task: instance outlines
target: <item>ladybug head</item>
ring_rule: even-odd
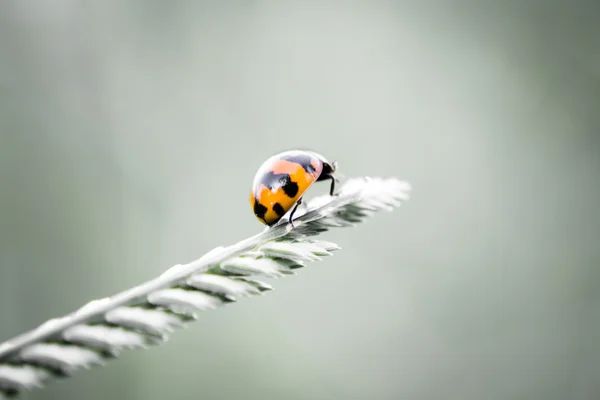
[[[333,173],[337,170],[338,166],[338,165],[337,161],[329,162],[325,157],[320,154],[316,152],[311,150],[307,150],[308,153],[315,157],[321,162],[323,166],[322,175],[323,179],[326,177],[333,175]]]
[[[334,161],[330,163],[326,161],[323,161],[323,169],[322,174],[325,175],[331,175],[336,171],[338,166],[337,161]]]

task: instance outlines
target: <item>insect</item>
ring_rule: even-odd
[[[255,176],[250,196],[250,202],[257,219],[270,227],[275,224],[291,209],[289,220],[292,227],[294,227],[292,218],[295,211],[302,202],[302,197],[305,191],[316,181],[331,180],[330,195],[334,195],[335,183],[336,179],[333,174],[338,166],[336,162],[329,163],[324,157],[312,151],[292,150],[276,154],[265,161],[261,166]]]

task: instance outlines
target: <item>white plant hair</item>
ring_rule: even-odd
[[[51,380],[68,376],[78,370],[104,364],[125,349],[145,348],[166,342],[169,334],[197,318],[197,312],[210,309],[271,290],[271,286],[255,278],[260,277],[277,278],[292,274],[307,262],[318,260],[341,248],[333,243],[315,239],[317,235],[332,228],[354,226],[378,211],[391,211],[409,198],[411,188],[408,183],[394,178],[355,178],[347,181],[335,196],[317,196],[297,211],[293,230],[285,217],[280,222],[258,234],[226,247],[217,247],[193,262],[173,266],[158,277],[110,297],[91,301],[76,311],[63,317],[52,319],[32,330],[0,344],[0,398],[14,396],[25,390],[42,387]]]

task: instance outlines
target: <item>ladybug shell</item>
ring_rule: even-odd
[[[320,178],[325,160],[317,154],[309,151],[294,150],[280,153],[273,156],[266,160],[259,169],[254,179],[250,200],[254,213],[259,220],[269,226],[276,223],[289,211],[308,188]]]

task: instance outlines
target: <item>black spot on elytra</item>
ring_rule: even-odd
[[[285,211],[283,207],[279,203],[275,203],[273,206],[273,211],[277,213],[280,217],[284,215],[285,213]]]
[[[292,198],[296,196],[298,192],[299,188],[297,183],[290,180],[288,174],[288,180],[283,187],[282,187],[286,195]]]
[[[297,183],[292,181],[289,174],[276,174],[270,171],[264,175],[260,181],[262,185],[263,185],[271,190],[276,190],[282,188],[286,195],[292,198],[296,196],[298,192],[299,188]]]
[[[257,217],[262,219],[265,220],[265,215],[267,211],[267,207],[266,207],[259,203],[257,199],[255,198],[254,208],[254,212]]]
[[[315,172],[315,169],[310,161],[314,158],[308,155],[304,155],[300,154],[301,155],[290,155],[281,157],[282,160],[293,162],[298,164],[302,166],[302,167],[307,173],[311,173],[311,174]]]
[[[291,181],[289,174],[276,174],[271,171],[269,171],[262,176],[260,183],[271,190],[276,190],[284,186],[287,182]]]

